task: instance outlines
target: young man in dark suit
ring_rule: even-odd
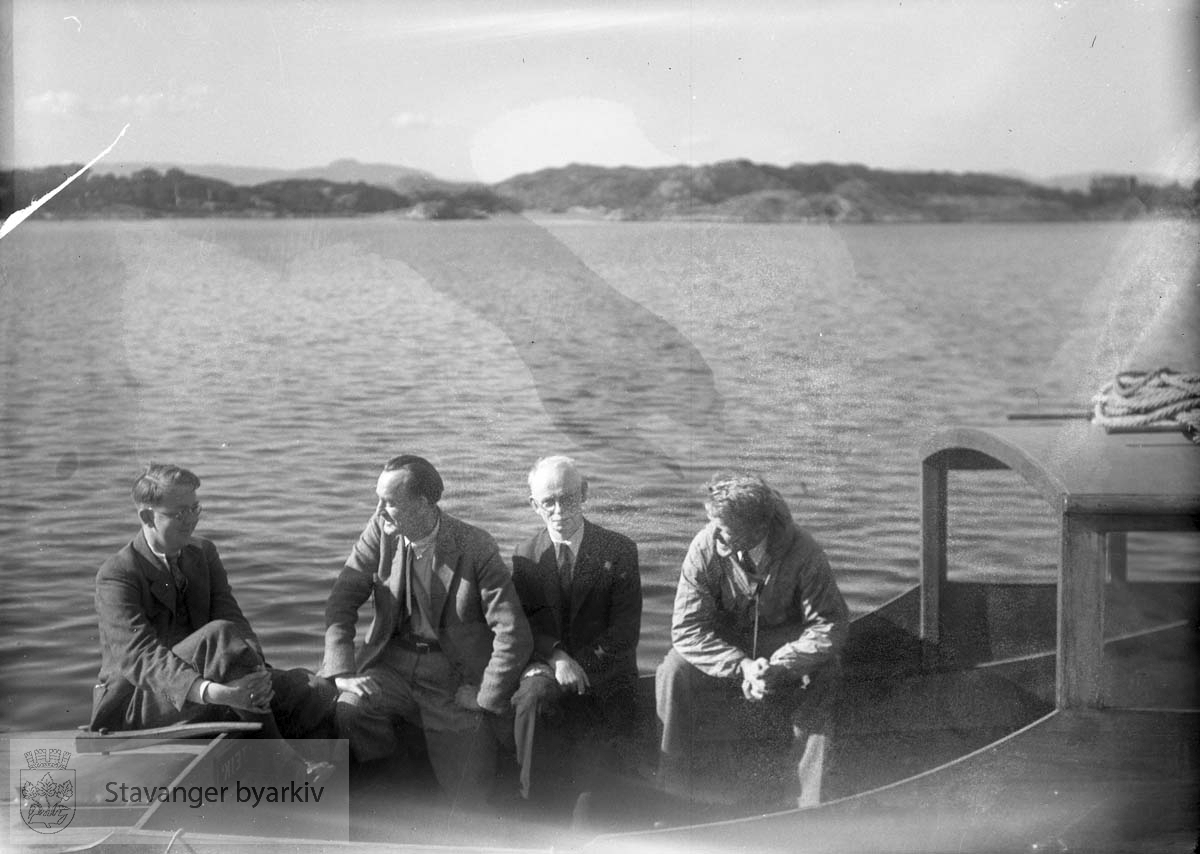
[[[530,505],[543,522],[543,529],[514,551],[513,580],[533,631],[535,655],[516,697],[518,751],[522,763],[522,792],[528,795],[534,726],[539,715],[557,725],[542,729],[553,744],[545,745],[553,756],[565,747],[598,746],[611,757],[631,731],[636,700],[637,658],[642,606],[637,546],[631,539],[595,524],[583,515],[589,485],[572,460],[564,455],[541,458],[529,472]],[[586,788],[585,776],[595,770],[595,756],[584,758],[573,749],[565,764],[575,779],[573,789]],[[539,755],[548,752],[539,744]]]
[[[97,575],[95,599],[102,657],[101,671],[94,692],[91,728],[118,731],[158,727],[178,723],[239,719],[262,724],[261,736],[272,738],[329,735],[322,728],[331,727],[335,688],[304,670],[276,670],[266,666],[261,645],[233,595],[225,569],[213,542],[193,535],[202,510],[196,493],[201,481],[194,473],[174,465],[152,464],[135,481],[132,492],[141,528],[132,541],[102,565]],[[309,769],[323,775],[333,768],[309,763]],[[285,749],[287,761],[301,761]]]

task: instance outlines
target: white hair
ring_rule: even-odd
[[[581,486],[586,485],[586,479],[579,471],[574,459],[565,455],[557,454],[540,458],[531,468],[528,473],[527,480],[531,492],[535,479],[542,470],[568,470],[578,477]]]

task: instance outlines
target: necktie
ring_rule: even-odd
[[[570,547],[565,542],[559,545],[558,567],[560,584],[564,591],[569,591],[571,586],[571,581],[572,559]]]
[[[402,584],[404,588],[405,602],[405,614],[411,622],[413,615],[413,597],[412,588],[413,584],[414,552],[411,546],[406,540],[402,548]]]
[[[571,549],[566,543],[559,544],[558,571],[562,605],[561,612],[561,641],[566,642],[569,637],[571,609]]]
[[[187,580],[180,567],[178,554],[166,558],[171,575],[177,591],[177,596],[181,596],[186,592],[187,586]]]
[[[744,571],[752,575],[757,573],[757,567],[751,555],[748,551],[738,551],[738,560]]]
[[[187,580],[180,567],[178,555],[167,557],[167,562],[175,587],[175,609],[177,622],[182,626],[188,622],[185,594],[188,585]]]

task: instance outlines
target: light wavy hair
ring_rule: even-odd
[[[781,512],[787,512],[782,496],[761,477],[753,474],[734,472],[720,472],[712,476],[706,485],[708,496],[704,505],[709,515],[720,519],[729,524],[745,530],[754,530],[765,527]]]

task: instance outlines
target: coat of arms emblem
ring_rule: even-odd
[[[20,770],[21,818],[28,827],[38,833],[53,834],[67,827],[71,822],[75,813],[76,782],[75,770],[67,768],[72,754],[65,750],[40,748],[28,751],[24,754],[28,768]]]

